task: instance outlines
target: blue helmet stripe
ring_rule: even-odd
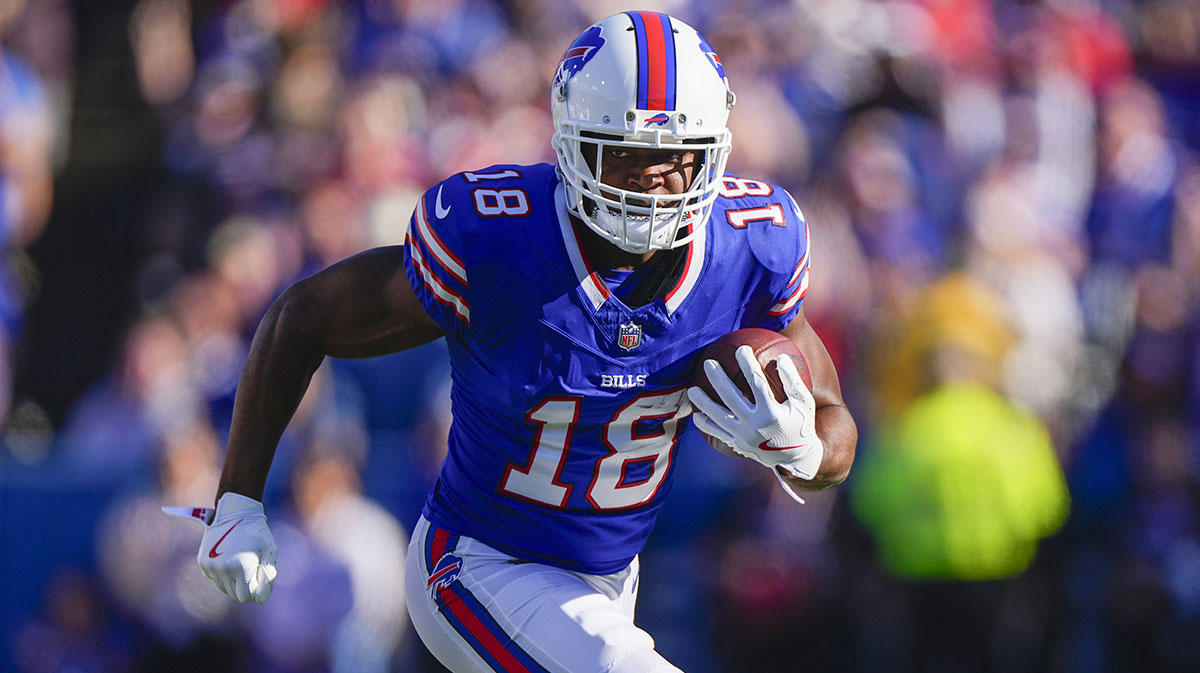
[[[664,110],[676,110],[677,77],[676,72],[676,49],[674,35],[671,25],[671,18],[664,14],[660,14],[663,31],[663,39],[665,58],[666,82],[665,103]]]
[[[643,109],[647,107],[649,73],[648,68],[648,47],[646,37],[646,25],[638,12],[626,12],[633,21],[637,51],[637,62],[638,68],[636,109]]]

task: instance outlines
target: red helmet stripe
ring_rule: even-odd
[[[652,12],[638,12],[644,23],[647,48],[647,94],[646,109],[666,110],[666,94],[667,82],[665,45],[662,21],[662,15]]]

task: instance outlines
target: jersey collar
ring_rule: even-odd
[[[565,248],[579,284],[579,290],[594,312],[599,310],[613,295],[591,265],[579,240],[566,207],[565,191],[561,181],[555,189],[556,212]],[[703,269],[708,231],[705,226],[687,245],[685,267],[678,280],[663,298],[654,300],[663,302],[668,315],[672,315],[691,293]]]

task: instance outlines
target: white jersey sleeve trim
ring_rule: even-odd
[[[435,259],[455,278],[463,284],[467,285],[467,273],[461,262],[448,249],[428,224],[426,212],[426,197],[422,196],[417,209],[417,233],[421,241],[432,253]]]
[[[420,250],[420,246],[413,242],[410,235],[409,247],[411,252],[412,261],[420,273],[427,288],[432,291],[435,299],[440,302],[453,308],[460,318],[469,326],[470,320],[470,314],[469,307],[465,299],[447,287],[435,276],[428,269]]]

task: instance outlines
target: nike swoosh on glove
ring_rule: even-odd
[[[747,400],[715,360],[705,360],[704,371],[722,403],[712,400],[701,388],[694,386],[688,389],[688,396],[696,410],[693,420],[699,430],[726,443],[738,454],[756,461],[773,470],[777,467],[801,479],[812,479],[819,469],[824,453],[823,445],[815,430],[815,400],[800,376],[791,358],[782,355],[777,360],[779,375],[788,399],[781,403],[775,399],[762,368],[749,346],[741,346],[735,352],[735,357],[752,390],[754,401]]]
[[[223,592],[242,603],[265,603],[270,595],[276,575],[277,547],[267,523],[262,503],[251,498],[228,491],[219,499],[213,520],[206,528],[197,557],[198,563],[205,576],[214,582]]]

